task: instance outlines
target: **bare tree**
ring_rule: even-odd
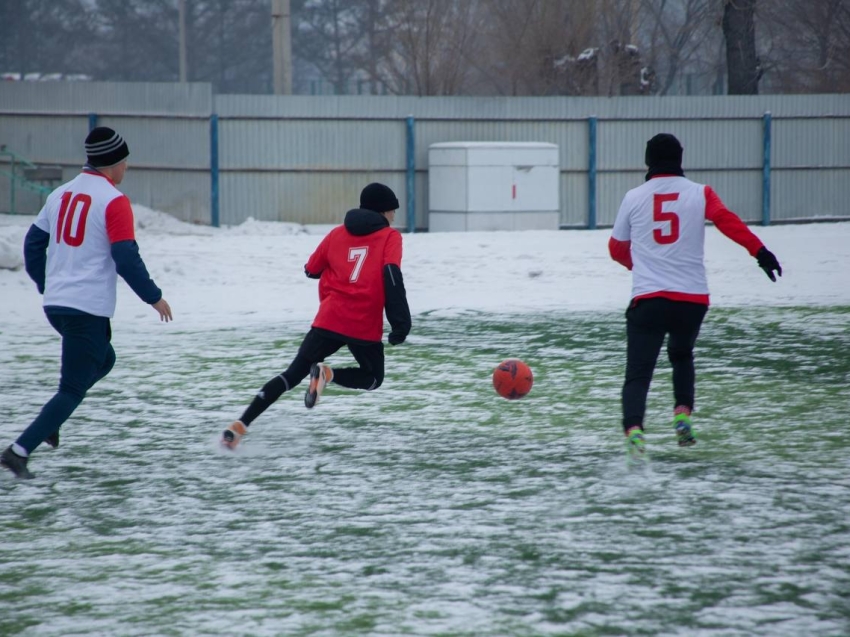
[[[15,2],[0,2],[0,71],[23,75],[29,73],[48,74],[52,73],[96,75],[100,69],[96,57],[99,50],[99,30],[87,11],[87,7],[83,0],[19,0]]]
[[[759,63],[756,51],[755,16],[756,0],[724,0],[724,10],[722,22],[722,26],[726,44],[726,50],[729,94],[757,94],[760,75]]]
[[[497,92],[512,95],[578,94],[582,83],[576,75],[581,73],[572,67],[581,52],[595,45],[595,3],[582,0],[485,0],[482,4],[484,20],[480,28],[484,35],[487,54],[474,61],[477,70],[486,77]]]
[[[381,73],[393,92],[420,95],[450,95],[463,93],[471,59],[474,54],[476,43],[475,21],[478,14],[479,0],[391,0],[388,9],[396,43],[394,50],[382,66]]]
[[[187,0],[189,81],[207,81],[213,83],[216,92],[227,93],[266,93],[272,91],[272,30],[269,0]]]
[[[717,65],[716,54],[711,45],[712,36],[716,33],[716,23],[720,20],[716,14],[717,4],[712,0],[641,0],[643,20],[641,24],[642,35],[640,39],[647,64],[656,72],[657,86],[653,92],[662,95],[666,95],[688,70],[710,75]]]
[[[765,36],[759,38],[765,61],[765,77],[774,89],[784,92],[850,92],[850,2],[846,0],[785,0],[766,4],[764,9],[759,12],[760,24]]]
[[[298,55],[318,69],[322,76],[332,84],[335,93],[342,94],[349,92],[348,86],[358,67],[354,55],[360,45],[362,34],[358,28],[356,16],[357,2],[341,0],[308,0],[300,11],[295,15],[297,27],[294,37],[294,43]]]

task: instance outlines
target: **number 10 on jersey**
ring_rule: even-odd
[[[78,247],[83,243],[85,232],[87,216],[91,207],[92,199],[90,195],[84,193],[75,195],[67,190],[62,196],[56,231],[56,242],[60,244],[63,240],[68,246]],[[79,218],[74,229],[74,221],[79,207]]]

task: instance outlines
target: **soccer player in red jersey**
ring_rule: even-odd
[[[633,273],[631,301],[626,312],[627,348],[625,381],[622,391],[623,424],[630,462],[645,459],[644,418],[648,390],[664,338],[668,335],[667,352],[673,370],[674,410],[673,423],[679,446],[688,446],[697,443],[691,418],[695,393],[694,346],[710,301],[704,263],[705,221],[709,220],[726,236],[745,248],[772,281],[783,273],[777,259],[735,213],[729,211],[711,187],[693,182],[685,178],[682,168],[683,149],[678,139],[670,134],[658,134],[647,142],[645,160],[648,170],[644,184],[629,191],[622,201],[609,242],[610,256]]]
[[[0,454],[0,464],[21,478],[32,478],[27,466],[30,454],[43,442],[55,449],[59,443],[59,429],[79,405],[90,388],[110,372],[117,358],[111,343],[111,318],[115,312],[117,275],[121,276],[141,299],[152,306],[164,322],[172,319],[171,309],[147,271],[135,240],[133,214],[129,199],[115,187],[122,182],[127,168],[128,146],[121,136],[111,128],[97,126],[85,139],[86,163],[79,175],[50,194],[25,238],[24,253],[26,270],[43,296],[44,311],[51,325],[62,337],[61,372],[58,391],[16,441]]]
[[[411,318],[401,271],[402,235],[391,227],[399,202],[391,189],[383,184],[373,183],[362,189],[359,208],[348,211],[342,224],[325,236],[305,265],[305,273],[310,278],[319,279],[319,310],[294,359],[286,370],[266,383],[239,419],[224,431],[221,442],[224,447],[235,448],[251,423],[281,396],[309,376],[310,381],[304,397],[306,408],[314,407],[327,384],[332,382],[347,388],[374,390],[382,384],[384,375],[383,318],[385,312],[391,328],[387,341],[392,345],[403,344],[411,328]],[[322,361],[346,345],[357,362],[357,367],[332,368]]]

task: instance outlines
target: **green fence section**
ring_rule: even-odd
[[[40,165],[34,163],[4,145],[0,145],[0,161],[5,162],[0,170],[0,177],[10,181],[9,194],[9,214],[18,214],[16,207],[16,190],[22,189],[38,193],[42,204],[44,199],[62,180],[62,168],[58,166]],[[32,210],[27,210],[22,214],[32,214]]]

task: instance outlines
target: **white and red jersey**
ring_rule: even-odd
[[[93,315],[112,318],[115,310],[117,277],[116,266],[111,254],[111,243],[135,239],[133,216],[129,199],[117,189],[109,179],[100,173],[86,170],[51,193],[33,224],[51,236],[47,256],[44,306],[58,306],[76,309]]]
[[[660,175],[629,191],[624,197],[617,216],[609,243],[609,251],[613,259],[633,271],[632,299],[660,297],[709,305],[709,293],[704,264],[705,221],[712,221],[722,233],[744,247],[754,256],[763,244],[735,213],[729,211],[711,188],[680,176]]]

